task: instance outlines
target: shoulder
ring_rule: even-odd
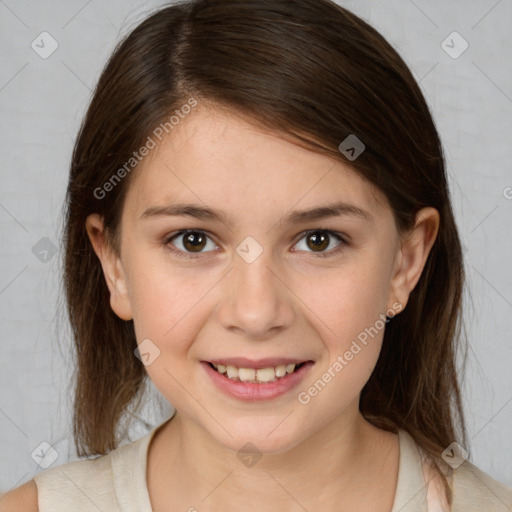
[[[34,475],[32,480],[4,495],[0,495],[0,512],[43,512],[70,511],[79,512],[93,510],[103,510],[116,511],[120,509],[116,493],[112,460],[117,455],[121,455],[129,452],[130,445],[125,445],[108,454],[92,459],[86,459],[74,461],[46,469]],[[127,459],[121,458],[120,463]]]
[[[5,494],[0,494],[0,512],[38,512],[38,493],[36,484],[34,480],[30,480],[30,481],[12,490]]]
[[[112,467],[111,463],[112,455],[108,454],[94,459],[88,459],[73,461],[41,471],[33,477],[38,489],[39,506],[42,512],[68,510],[80,511],[90,510],[92,504],[103,510],[118,510]]]
[[[512,488],[496,480],[473,464],[466,460],[463,464],[458,467],[453,473],[453,511],[457,512],[465,510],[485,510],[489,512],[501,512],[512,510]]]
[[[144,481],[141,475],[140,447],[143,440],[133,442],[122,445],[107,454],[91,459],[76,460],[38,472],[34,477],[38,493],[38,503],[40,512],[96,512],[100,510],[115,512],[126,509],[126,502],[132,496],[137,494],[144,485]]]
[[[432,457],[417,444],[417,449],[420,456],[427,493],[427,501],[433,505],[433,509],[454,512],[511,512],[512,508],[512,488],[493,478],[466,459],[460,465],[450,464],[442,458]],[[452,497],[452,507],[448,506],[448,497],[445,493],[446,488],[439,475],[434,469],[434,460],[437,468],[441,470],[451,491]]]

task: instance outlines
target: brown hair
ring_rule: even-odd
[[[162,8],[145,19],[115,49],[100,78],[78,136],[72,158],[68,190],[65,234],[65,285],[69,314],[75,341],[77,366],[73,426],[78,455],[104,454],[117,446],[116,430],[120,420],[140,394],[147,374],[142,363],[133,355],[136,345],[133,324],[119,319],[110,308],[109,294],[99,261],[85,232],[85,218],[94,211],[102,216],[114,247],[118,248],[118,227],[130,175],[126,175],[101,199],[96,193],[131,157],[157,125],[191,98],[225,106],[272,130],[291,135],[303,145],[349,163],[337,147],[349,134],[355,134],[367,148],[351,165],[354,170],[384,193],[393,211],[398,230],[403,233],[413,227],[417,211],[428,205],[440,211],[440,229],[420,280],[412,292],[406,309],[387,324],[381,353],[375,369],[360,396],[360,411],[369,421],[386,430],[406,429],[420,446],[437,457],[455,439],[465,446],[466,434],[456,367],[457,350],[461,347],[461,300],[464,274],[461,246],[451,207],[441,144],[425,99],[404,61],[377,31],[355,15],[328,0],[191,0]]]

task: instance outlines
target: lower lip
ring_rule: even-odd
[[[282,395],[289,391],[300,383],[308,372],[310,368],[314,363],[310,361],[302,365],[299,369],[292,373],[280,378],[273,382],[265,383],[255,383],[236,381],[230,379],[212,368],[208,362],[201,361],[201,364],[214,383],[220,390],[229,395],[238,399],[249,401],[269,400]]]

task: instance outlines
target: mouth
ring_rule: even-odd
[[[228,358],[221,360],[201,361],[201,365],[212,382],[217,389],[227,395],[238,400],[249,401],[268,401],[289,393],[303,381],[309,373],[310,368],[315,364],[313,360],[305,360],[286,358],[271,358],[261,359],[256,361],[244,358]]]
[[[247,367],[240,367],[230,364],[207,362],[210,367],[218,373],[235,382],[260,383],[262,384],[275,382],[285,377],[298,371],[305,365],[314,362],[310,361],[303,361],[298,363],[279,364],[275,366]]]

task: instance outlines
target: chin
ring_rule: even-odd
[[[273,418],[267,422],[260,421],[256,423],[248,417],[246,421],[237,421],[235,426],[231,427],[224,425],[226,429],[232,434],[232,437],[222,429],[220,438],[216,436],[217,441],[225,447],[236,452],[239,457],[244,453],[253,451],[257,454],[280,454],[288,452],[307,438],[306,433],[301,433],[296,430],[294,425],[287,424],[285,427],[284,423],[276,428],[280,423]],[[218,429],[215,429],[218,435]]]

